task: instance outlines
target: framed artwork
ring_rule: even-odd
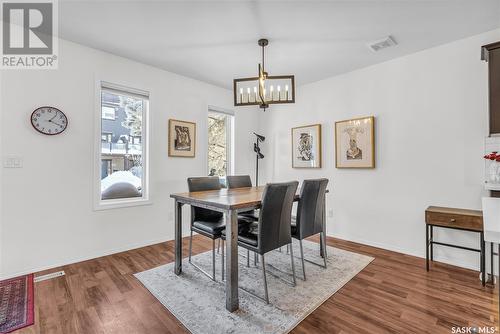
[[[196,141],[196,123],[171,119],[169,119],[169,126],[168,155],[172,157],[195,157]]]
[[[292,168],[321,168],[321,160],[322,156],[321,151],[321,124],[314,124],[316,125],[311,125],[292,128],[291,134],[292,136]]]
[[[375,163],[374,122],[375,120],[373,116],[365,117],[335,122],[336,168],[375,168]]]

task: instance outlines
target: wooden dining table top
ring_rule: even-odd
[[[222,209],[231,210],[260,205],[265,186],[261,186],[257,187],[234,188],[232,189],[223,188],[219,190],[215,190],[192,192],[178,193],[172,194],[169,196],[182,202],[187,202],[187,204],[195,204],[197,203],[217,207]]]
[[[255,207],[260,205],[262,201],[262,196],[266,186],[255,187],[235,188],[231,189],[223,188],[219,190],[214,190],[194,192],[175,193],[170,195],[170,197],[182,202],[195,205],[196,203],[204,205],[208,205],[222,209],[228,210],[232,210],[251,207]],[[294,200],[298,200],[301,196],[297,193]]]

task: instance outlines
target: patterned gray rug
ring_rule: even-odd
[[[270,303],[269,305],[240,288],[239,295],[240,309],[232,314],[225,309],[225,286],[220,281],[221,256],[217,253],[216,262],[218,282],[214,282],[190,265],[185,258],[183,262],[183,274],[177,277],[173,271],[174,262],[135,275],[142,283],[169,311],[180,320],[187,329],[195,334],[216,333],[287,333],[336,292],[371,262],[374,258],[328,246],[327,270],[306,262],[307,281],[299,279],[302,275],[299,246],[294,239],[294,249],[297,284],[294,288],[277,277],[291,280],[291,265],[290,256],[283,252],[274,251],[266,254],[266,264]],[[246,266],[246,251],[240,248],[239,265],[239,286],[260,296],[264,295],[262,272],[259,262],[257,267],[253,266],[253,255],[250,268]],[[305,258],[322,264],[322,260],[319,256],[319,244],[307,241],[303,242]],[[193,261],[211,273],[211,251],[193,256]]]

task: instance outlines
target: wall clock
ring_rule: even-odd
[[[35,130],[43,134],[48,135],[56,135],[61,133],[67,128],[68,122],[66,115],[63,112],[56,108],[48,106],[45,106],[35,109],[31,115],[31,123]]]

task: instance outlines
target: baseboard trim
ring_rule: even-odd
[[[327,233],[327,236],[332,237],[343,240],[357,243],[382,249],[416,257],[425,259],[425,254],[423,254],[405,249],[382,243],[370,241],[360,238],[350,236],[340,235],[333,235]],[[479,270],[477,266],[468,262],[459,261],[455,258],[446,257],[434,255],[435,262],[440,262],[455,266],[477,271]]]
[[[101,257],[123,252],[152,245],[170,241],[173,239],[158,238],[160,239],[153,239],[148,241],[132,244],[125,246],[106,250],[94,253],[90,255],[77,258],[69,259],[65,261],[58,262],[44,266],[32,268],[17,272],[8,274],[4,276],[0,277],[0,280],[4,280],[28,274],[56,268],[76,263],[94,259]]]
[[[0,280],[12,278],[19,276],[55,268],[76,263],[94,259],[101,257],[152,245],[165,242],[172,241],[173,239],[160,238],[133,244],[127,246],[110,249],[90,255],[59,262],[44,266],[32,268],[2,276],[0,276]],[[386,244],[367,240],[361,238],[343,235],[339,235],[327,234],[327,236],[379,248],[421,258],[425,258],[425,255],[416,252]],[[472,270],[478,270],[476,265],[466,262],[458,261],[453,258],[439,256],[434,258],[436,261]]]

